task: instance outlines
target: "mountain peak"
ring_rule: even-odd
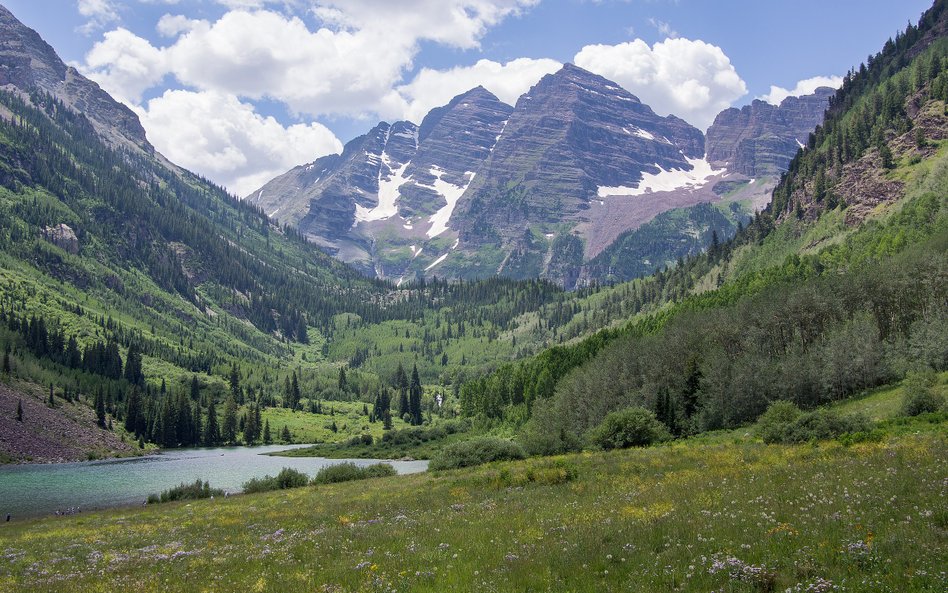
[[[0,87],[14,88],[25,93],[38,89],[55,97],[71,108],[87,117],[101,138],[114,147],[126,147],[151,153],[155,150],[147,141],[145,131],[136,115],[127,107],[117,102],[96,84],[62,61],[53,48],[41,38],[39,34],[22,23],[8,10],[0,4]]]
[[[448,104],[434,109],[427,114],[419,127],[419,141],[424,141],[447,114],[458,107],[472,107],[476,110],[483,111],[508,111],[513,109],[501,101],[498,97],[482,86],[480,85],[452,98]]]

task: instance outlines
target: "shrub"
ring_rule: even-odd
[[[883,441],[887,435],[885,430],[879,428],[875,428],[867,432],[863,431],[852,433],[844,433],[836,439],[845,446],[849,446],[860,443],[877,443]]]
[[[934,371],[930,370],[909,373],[903,384],[905,393],[901,409],[902,416],[916,416],[926,413],[937,412],[945,403],[944,399],[934,388],[937,382],[937,376]]]
[[[243,492],[248,494],[300,487],[305,486],[309,483],[309,479],[307,475],[291,468],[284,467],[276,477],[267,475],[262,478],[254,478],[247,482],[243,486]]]
[[[590,432],[590,440],[597,446],[607,450],[637,446],[644,446],[670,439],[670,434],[666,426],[656,418],[652,411],[640,407],[632,407],[611,413],[604,418],[601,424]]]
[[[164,491],[159,495],[155,494],[149,495],[147,500],[149,504],[162,503],[184,500],[204,499],[224,495],[224,490],[211,488],[210,489],[209,482],[198,480],[191,484],[187,484],[183,483],[175,487]]]
[[[871,424],[865,416],[860,415],[842,416],[833,410],[821,409],[799,414],[793,417],[791,408],[783,407],[767,418],[761,417],[765,422],[763,430],[758,423],[758,433],[766,443],[781,443],[786,444],[807,442],[809,441],[834,439],[846,434],[871,433]]]
[[[479,465],[490,462],[497,461],[523,459],[527,456],[525,451],[518,443],[494,437],[482,437],[455,443],[444,448],[432,459],[428,469],[437,470],[454,469]]]
[[[324,467],[314,477],[311,482],[313,484],[327,484],[381,477],[386,477],[396,475],[395,469],[390,464],[380,463],[363,467],[359,467],[354,463],[348,462]]]
[[[779,400],[770,404],[764,414],[758,419],[755,432],[767,443],[776,442],[784,442],[786,437],[785,433],[790,425],[798,419],[802,414],[801,410],[791,402]]]

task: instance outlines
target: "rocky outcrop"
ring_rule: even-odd
[[[713,164],[753,178],[778,175],[787,169],[789,163],[800,147],[806,144],[809,135],[823,120],[824,113],[835,90],[827,87],[821,87],[813,94],[800,97],[788,97],[778,106],[758,100],[740,109],[733,108],[722,111],[707,132],[707,159]]]
[[[72,254],[77,254],[79,250],[79,241],[76,234],[73,229],[64,223],[57,224],[59,225],[45,227],[43,231],[43,237],[48,241],[68,252]]]
[[[155,151],[146,138],[145,131],[136,115],[127,107],[116,101],[96,84],[62,61],[51,47],[34,31],[24,25],[4,7],[0,5],[0,87],[25,93],[37,90],[48,93],[88,118],[98,134],[114,148],[126,148],[151,154]]]

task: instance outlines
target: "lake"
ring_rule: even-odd
[[[156,455],[121,459],[55,464],[35,464],[0,466],[0,521],[5,520],[7,514],[12,514],[13,520],[53,514],[57,511],[77,507],[82,511],[112,507],[141,504],[149,494],[158,493],[182,483],[191,483],[198,479],[208,481],[212,487],[222,489],[229,493],[240,492],[244,483],[252,478],[276,474],[284,467],[291,467],[312,477],[321,467],[350,461],[360,466],[374,464],[380,460],[273,457],[264,454],[296,447],[290,446],[261,446],[168,450]],[[388,461],[400,475],[427,470],[428,461]]]

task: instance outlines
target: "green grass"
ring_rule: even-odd
[[[834,442],[795,446],[767,446],[757,442],[680,442],[657,448],[534,459],[461,470],[295,489],[270,493],[14,523],[0,528],[0,545],[6,560],[0,567],[0,590],[21,592],[178,591],[418,591],[786,591],[800,591],[824,578],[845,592],[944,591],[948,518],[944,503],[944,476],[948,474],[948,443],[944,421],[918,434],[906,434],[883,442],[845,447]]]
[[[363,402],[322,401],[323,414],[312,414],[307,411],[295,411],[283,408],[267,408],[261,411],[261,418],[264,422],[269,421],[273,440],[278,442],[284,425],[290,430],[293,443],[334,443],[346,441],[350,438],[364,434],[370,434],[375,438],[381,438],[383,431],[383,422],[370,423],[367,416],[362,415]],[[393,428],[403,428],[408,426],[404,421],[393,417]],[[332,423],[336,424],[337,432],[333,432],[330,427]],[[335,411],[334,415],[329,414],[330,409]],[[367,405],[370,410],[373,406]]]
[[[862,395],[842,402],[834,406],[835,410],[845,415],[860,413],[865,414],[870,420],[877,422],[891,420],[899,416],[904,396],[904,390],[900,384],[885,386],[869,391]],[[948,372],[939,373],[937,389],[944,395],[948,397]]]

